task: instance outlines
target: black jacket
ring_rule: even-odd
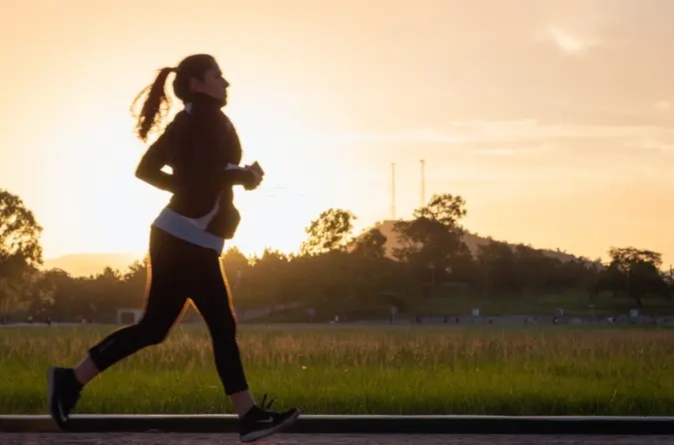
[[[210,233],[226,239],[232,238],[240,220],[239,213],[233,203],[233,185],[243,185],[254,180],[254,172],[238,170],[225,170],[228,164],[239,165],[242,155],[241,145],[237,134],[231,122],[220,109],[221,105],[213,99],[204,95],[197,95],[189,112],[184,110],[178,113],[162,134],[148,149],[142,158],[136,170],[136,176],[146,182],[173,195],[168,205],[171,210],[188,218],[199,218],[208,214],[219,202],[219,210],[206,229]],[[172,175],[161,170],[164,166],[172,167]]]

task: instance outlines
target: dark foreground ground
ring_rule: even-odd
[[[255,443],[261,445],[440,445],[553,445],[655,445],[674,444],[674,436],[494,436],[490,435],[474,436],[425,435],[279,435]],[[240,443],[237,436],[230,434],[155,434],[151,433],[135,434],[112,433],[108,434],[0,434],[0,444],[5,445],[186,445],[227,445]]]

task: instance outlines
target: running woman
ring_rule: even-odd
[[[256,190],[262,179],[262,170],[250,167],[239,167],[242,155],[240,142],[232,123],[220,109],[226,105],[229,83],[225,80],[215,59],[211,55],[199,54],[187,57],[175,68],[162,68],[152,85],[140,92],[134,103],[147,94],[137,121],[137,136],[145,142],[149,133],[161,123],[171,103],[164,90],[167,77],[174,72],[173,91],[185,106],[145,153],[136,169],[136,176],[151,185],[172,194],[170,201],[154,221],[150,230],[148,276],[145,313],[139,322],[116,331],[90,349],[82,361],[74,368],[51,367],[48,373],[48,402],[51,415],[60,428],[65,429],[69,415],[75,406],[83,389],[93,378],[121,360],[148,346],[161,343],[187,306],[189,297],[201,314],[210,332],[217,370],[226,394],[230,397],[239,419],[240,440],[250,442],[271,435],[294,422],[301,412],[296,408],[280,413],[269,410],[271,403],[258,405],[252,397],[245,375],[236,338],[237,322],[232,305],[228,282],[219,261],[226,240],[233,237],[241,217],[233,203],[233,187],[239,185],[248,190]],[[172,174],[161,171],[164,166],[171,166]]]

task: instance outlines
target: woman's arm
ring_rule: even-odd
[[[167,165],[169,160],[168,153],[168,147],[166,131],[151,145],[141,159],[135,173],[136,177],[153,186],[161,190],[170,192],[174,192],[173,175],[163,172],[162,168]]]

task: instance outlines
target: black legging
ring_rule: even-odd
[[[190,298],[205,320],[211,336],[217,370],[227,395],[248,389],[236,339],[237,323],[232,309],[228,284],[217,253],[213,250],[191,244],[153,227],[150,236],[150,260],[148,266],[148,283],[146,291],[146,306],[144,315],[138,323],[118,330],[90,349],[90,356],[99,371],[103,371],[119,361],[145,347],[161,343],[183,311]]]

